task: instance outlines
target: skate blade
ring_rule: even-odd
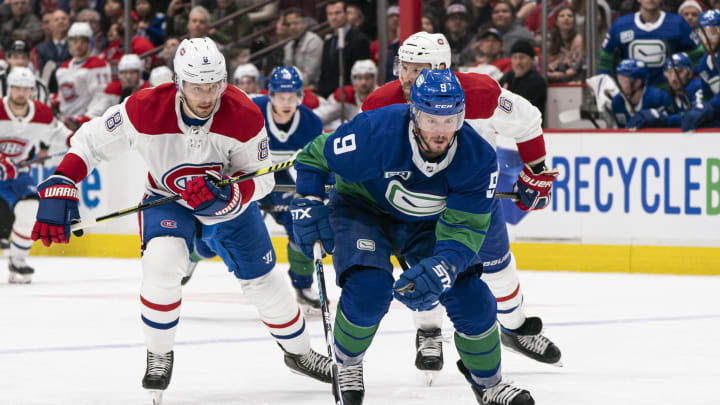
[[[509,346],[504,346],[502,347],[510,352],[515,353],[521,356],[539,363],[554,366],[560,368],[564,366],[561,360],[556,361],[558,362],[552,363],[544,362],[531,357],[520,351],[513,348]]]
[[[430,387],[437,379],[439,374],[439,371],[429,370],[420,370],[423,375],[424,383],[425,381],[426,386]]]
[[[151,396],[152,402],[153,405],[161,405],[163,397],[163,390],[148,390]]]
[[[8,276],[8,282],[11,284],[27,284],[31,283],[32,279],[32,274],[28,275],[24,275],[12,272],[10,272]]]

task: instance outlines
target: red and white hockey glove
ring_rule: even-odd
[[[214,171],[208,171],[206,176],[193,178],[186,186],[186,190],[181,193],[182,198],[186,201],[189,206],[193,208],[196,214],[207,216],[217,216],[227,214],[234,210],[241,204],[242,196],[239,187],[237,183],[219,187],[216,183],[230,178]]]
[[[6,158],[6,156],[0,153],[0,181],[3,181],[15,179],[17,176],[17,167],[13,162]]]
[[[550,202],[552,185],[560,173],[556,170],[549,170],[543,166],[545,164],[535,165],[535,172],[526,164],[523,168],[518,177],[518,181],[514,185],[513,191],[519,194],[519,200],[515,201],[516,205],[523,211],[535,210],[539,210],[548,206]]]

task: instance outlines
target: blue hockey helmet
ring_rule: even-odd
[[[664,69],[666,71],[673,70],[673,65],[675,69],[686,69],[693,70],[693,65],[687,53],[683,52],[672,54],[671,58],[667,59]]]
[[[700,16],[698,20],[698,24],[702,27],[713,27],[720,26],[720,11],[714,9],[703,12]]]
[[[452,121],[455,125],[455,130],[458,130],[462,125],[464,121],[465,109],[465,94],[456,77],[450,69],[438,70],[429,70],[425,68],[418,76],[412,86],[411,93],[412,116],[417,126],[418,120],[423,113],[435,116],[456,116],[457,120]]]
[[[270,94],[275,93],[297,93],[302,94],[303,90],[303,82],[300,74],[294,66],[289,67],[278,67],[274,69],[270,76],[268,83],[268,89]]]
[[[637,59],[629,58],[621,61],[618,65],[616,71],[617,75],[626,76],[635,79],[641,79],[646,82],[647,78],[647,66],[645,62]]]

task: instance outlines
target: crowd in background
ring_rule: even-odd
[[[16,54],[35,72],[51,103],[64,95],[57,73],[63,64],[79,57],[72,54],[68,34],[72,25],[81,21],[90,27],[88,52],[79,58],[93,57],[105,62],[111,71],[108,81],[119,80],[119,63],[126,53],[141,55],[141,76],[153,85],[171,80],[172,60],[175,49],[182,38],[210,37],[216,42],[228,61],[229,79],[234,84],[244,81],[262,90],[267,76],[278,66],[295,66],[301,72],[305,86],[320,105],[334,97],[342,78],[345,85],[353,85],[352,68],[357,61],[372,60],[388,81],[396,79],[393,66],[399,45],[399,7],[392,3],[387,9],[387,64],[379,67],[380,45],[377,40],[376,2],[367,0],[341,1],[278,0],[218,25],[213,23],[256,2],[252,0],[197,0],[192,7],[190,0],[132,0],[131,24],[125,24],[124,0],[0,0],[0,71],[12,66],[11,60]],[[541,3],[529,0],[424,0],[421,29],[431,33],[443,33],[452,48],[452,69],[488,74],[506,88],[526,97],[544,113],[548,83],[582,83],[587,79],[585,26],[586,2],[581,0],[549,0],[547,55],[540,55],[542,16]],[[659,33],[669,55],[685,51],[692,63],[691,81],[704,51],[697,27],[704,6],[694,0],[597,0],[597,44],[600,73],[615,74],[616,68],[627,53],[618,58],[614,48],[622,49],[624,39],[607,42],[614,35],[612,27],[627,15],[678,15],[689,37],[686,41],[675,41]],[[661,66],[649,64],[643,84],[667,91],[671,100],[676,95]],[[628,103],[639,96],[631,88],[625,89],[618,83],[620,96]],[[68,126],[79,125],[86,113],[65,117]],[[130,26],[131,50],[124,49],[125,26]],[[337,31],[341,27],[344,31],[344,48],[339,48]],[[540,74],[541,59],[547,57],[547,75]],[[628,118],[617,120],[618,126],[627,126]],[[643,121],[640,126],[658,126],[654,124]],[[663,109],[673,112],[671,104]],[[152,52],[157,46],[162,48],[160,52]]]

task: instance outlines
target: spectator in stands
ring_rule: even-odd
[[[339,86],[340,66],[338,47],[338,29],[344,30],[345,45],[342,51],[343,59],[344,83],[350,83],[350,69],[356,61],[370,58],[369,45],[369,38],[359,30],[353,28],[347,23],[346,6],[344,0],[330,0],[325,7],[327,19],[334,33],[326,39],[323,45],[323,50],[320,80],[318,87],[318,93],[323,97],[329,96]]]
[[[274,50],[262,57],[256,64],[261,71],[266,72],[272,72],[277,66],[284,66],[283,62],[284,58],[284,48],[281,47]],[[288,25],[285,22],[285,17],[281,14],[275,23],[275,29],[272,35],[268,38],[266,46],[272,44],[280,42],[290,37],[290,33]]]
[[[490,28],[478,36],[478,40],[472,46],[476,56],[476,64],[468,70],[471,72],[486,74],[499,81],[502,77],[504,73],[510,71],[512,67],[510,58],[504,57],[502,35],[496,28]]]
[[[211,37],[217,44],[226,45],[236,42],[251,32],[253,24],[248,14],[244,14],[217,27],[211,29]],[[231,0],[217,0],[217,6],[213,11],[211,15],[211,21],[216,21],[238,10],[237,5]]]
[[[44,37],[43,42],[52,39],[52,31],[53,11],[47,11],[42,14],[41,23],[41,28],[43,32]]]
[[[452,53],[451,65],[456,67],[474,63],[474,56],[470,47],[473,36],[468,30],[468,16],[466,7],[461,3],[457,2],[449,5],[447,8],[447,14],[444,25],[445,29],[444,33],[449,43]]]
[[[294,38],[284,46],[283,53],[283,64],[286,66],[295,66],[300,70],[303,82],[306,87],[316,89],[320,73],[320,68],[322,59],[323,45],[322,39],[315,32],[308,31],[307,21],[301,8],[291,8],[284,11],[283,14],[290,37]]]
[[[536,54],[531,44],[527,41],[523,40],[519,40],[513,46],[511,50],[511,58],[512,70],[506,73],[499,82],[502,87],[524,97],[540,110],[543,115],[547,97],[547,85],[544,78],[539,74],[535,68],[535,60]]]
[[[77,21],[77,16],[82,10],[87,9],[89,4],[88,0],[68,0],[68,6],[67,10],[69,14],[71,21]]]
[[[468,10],[471,30],[488,25],[491,21],[492,11],[491,0],[466,0],[465,4]]]
[[[582,68],[583,50],[583,36],[577,32],[575,21],[575,14],[571,7],[566,6],[557,11],[550,33],[548,44],[548,71],[547,76],[548,82],[563,83],[579,80]]]
[[[135,12],[139,20],[138,25],[138,35],[145,37],[156,46],[162,45],[165,37],[164,26],[166,19],[165,15],[161,13],[155,13],[153,5],[149,0],[136,0],[135,5]]]
[[[667,13],[660,9],[661,0],[638,0],[640,7],[639,12],[620,17],[613,23],[607,35],[601,51],[598,63],[598,73],[610,74],[617,56],[621,55],[621,59],[632,58],[642,60],[647,63],[646,67],[649,77],[648,85],[666,87],[667,83],[662,72],[666,53],[687,52],[693,63],[697,63],[703,53],[703,48],[691,38],[691,29],[687,22],[677,14]]]
[[[697,23],[700,16],[702,12],[702,9],[696,0],[686,0],[679,6],[678,10],[678,14],[682,16],[686,21],[689,25],[693,31],[697,28]]]
[[[9,94],[7,76],[14,67],[25,67],[30,69],[36,76],[36,84],[33,89],[31,98],[47,104],[49,100],[49,93],[47,88],[44,83],[40,80],[34,68],[31,64],[30,57],[30,49],[25,41],[14,41],[10,48],[6,50],[6,54],[8,65],[8,69],[4,72],[0,73],[0,98]]]
[[[258,81],[259,77],[259,71],[252,63],[246,63],[248,64],[239,65],[235,70],[233,76],[233,84],[251,97],[260,95],[260,89]]]
[[[429,33],[436,33],[440,31],[438,22],[433,15],[428,13],[424,13],[421,20],[422,31]]]
[[[103,9],[103,22],[102,26],[109,28],[112,24],[116,24],[121,23],[121,21],[124,17],[124,0],[106,0]]]
[[[506,0],[500,0],[494,5],[491,20],[491,27],[499,30],[502,34],[503,43],[505,56],[511,56],[511,50],[515,43],[521,40],[526,41],[534,46],[534,40],[533,36],[520,22],[515,20],[514,14],[514,10],[511,3]]]
[[[365,17],[364,13],[360,7],[350,3],[347,7],[347,21],[350,26],[355,29],[362,31],[364,27],[363,26],[365,22]]]
[[[172,64],[174,58],[175,52],[180,42],[180,40],[176,37],[168,37],[165,42],[162,50],[160,54],[162,59],[163,59],[168,67],[172,70],[173,68]]]
[[[89,24],[93,33],[90,44],[90,52],[91,56],[96,56],[107,47],[107,38],[101,28],[101,19],[100,15],[96,10],[88,9],[84,9],[78,13],[76,21],[79,22],[85,22]]]
[[[208,36],[211,32],[209,27],[211,18],[209,11],[203,6],[195,6],[190,10],[187,26],[187,33],[190,38],[200,38]]]
[[[191,7],[191,2],[186,0],[172,0],[168,6],[166,14],[167,18],[166,21],[165,34],[168,36],[173,36],[180,37],[187,33],[187,28],[188,18]]]
[[[385,81],[388,82],[398,78],[394,75],[394,64],[399,48],[399,8],[396,4],[388,7],[387,12],[387,35],[388,39],[387,46],[387,56],[385,68]],[[376,65],[380,65],[380,53],[379,41],[376,40],[371,43],[370,48],[371,59],[373,60]]]
[[[99,56],[106,61],[110,65],[112,74],[112,80],[119,80],[117,67],[121,58],[126,52],[124,48],[124,25],[116,23],[112,25],[108,33],[108,46]],[[154,49],[155,48],[149,40],[137,34],[136,31],[138,25],[138,21],[133,19],[130,25],[131,48],[130,53],[141,55]],[[143,61],[145,71],[150,71],[156,60],[156,56],[154,55]]]
[[[20,37],[25,37],[32,46],[40,42],[44,36],[40,20],[30,11],[30,0],[9,0],[11,13],[11,18],[2,24],[0,31],[0,38],[2,38],[2,46],[7,49],[12,45],[13,35]]]
[[[52,39],[37,45],[35,49],[38,59],[38,68],[42,73],[48,61],[53,61],[55,65],[52,69],[54,71],[56,67],[62,64],[63,62],[71,57],[68,46],[67,39],[67,33],[69,29],[69,25],[70,21],[67,13],[61,10],[57,10],[53,13],[52,28]],[[57,88],[50,83],[49,87],[51,92],[56,92]],[[41,76],[46,77],[44,73]]]
[[[433,16],[434,21],[443,21],[446,15],[446,7],[450,4],[445,4],[453,1],[443,0],[424,0],[422,6],[423,13]]]

